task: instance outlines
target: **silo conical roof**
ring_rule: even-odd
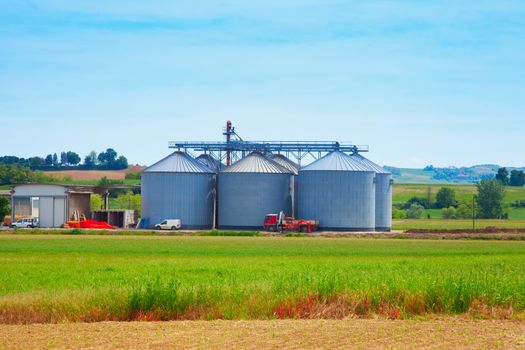
[[[218,172],[224,168],[224,164],[219,161],[208,154],[202,154],[195,159],[215,172]]]
[[[197,161],[187,154],[180,151],[175,152],[147,168],[143,171],[148,173],[155,172],[185,173],[214,173],[214,171],[209,168],[201,163]]]
[[[333,151],[312,163],[301,169],[301,171],[336,171],[371,172],[372,170],[357,160],[339,151]]]
[[[228,167],[225,168],[220,172],[225,173],[263,173],[286,174],[292,174],[292,172],[270,159],[258,152],[252,152],[251,154]]]
[[[274,154],[271,159],[294,174],[297,175],[299,170],[299,165],[294,162],[288,158],[281,154]]]
[[[363,156],[357,153],[354,154],[350,157],[356,160],[364,165],[368,167],[375,172],[379,174],[391,174],[391,173],[379,165],[375,163]]]

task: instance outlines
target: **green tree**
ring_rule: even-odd
[[[130,191],[120,195],[116,198],[116,205],[119,207],[116,209],[130,209],[134,210],[138,213],[139,217],[141,213],[141,195],[139,194],[134,194]]]
[[[427,199],[429,198],[411,197],[405,204],[405,209],[410,209],[410,208],[413,204],[417,204],[421,206],[425,209],[430,209],[431,205],[429,200]]]
[[[128,167],[128,162],[127,158],[123,156],[119,156],[117,160],[116,160],[111,164],[117,169],[127,169]]]
[[[444,208],[454,207],[458,204],[457,203],[455,199],[455,192],[452,188],[443,187],[437,192],[436,199],[436,204],[437,208],[441,209]]]
[[[84,159],[84,165],[88,167],[92,167],[94,164],[94,163],[91,158],[90,158],[88,154]]]
[[[456,219],[456,208],[452,206],[450,206],[450,207],[442,209],[442,215],[443,219]]]
[[[91,151],[84,159],[84,165],[91,167],[95,166],[97,162],[97,154],[95,151]]]
[[[521,187],[525,185],[525,174],[523,171],[519,170],[512,170],[510,176],[509,185],[512,186],[519,186]]]
[[[503,211],[502,204],[505,193],[505,189],[503,184],[500,180],[494,179],[482,179],[477,185],[478,194],[477,199],[478,210],[480,218],[493,219],[500,219],[503,215]]]
[[[406,211],[402,209],[396,208],[398,207],[393,207],[392,210],[392,218],[395,219],[402,219],[406,218]]]
[[[48,167],[49,166],[53,165],[53,156],[50,154],[48,154],[45,159],[45,163]]]
[[[509,181],[509,174],[506,168],[499,168],[497,173],[495,177],[496,179],[496,180],[500,181],[503,185],[508,185]]]
[[[58,166],[59,162],[58,163],[58,158],[57,153],[54,153],[53,156],[53,164],[54,166]]]
[[[29,168],[16,165],[0,165],[0,185],[7,184],[24,183],[28,183],[33,182],[34,174]]]
[[[79,155],[76,152],[68,151],[66,154],[68,164],[72,165],[76,165],[80,163],[81,159]]]
[[[458,206],[456,212],[456,218],[459,219],[471,219],[473,214],[472,209],[472,203],[470,202],[461,202]]]
[[[8,198],[4,197],[0,197],[0,222],[4,222],[3,221],[6,215],[9,215],[11,211]]]
[[[29,165],[33,168],[39,167],[45,164],[45,160],[43,158],[39,157],[32,157],[28,159],[29,163]]]
[[[103,200],[101,195],[96,194],[92,194],[90,197],[90,207],[91,211],[100,210],[102,209],[103,205]]]
[[[407,211],[407,218],[412,219],[420,219],[423,215],[425,211],[425,209],[422,205],[415,203],[413,203]]]
[[[117,157],[117,152],[113,149],[112,148],[108,148],[105,152],[101,152],[98,156],[98,161],[102,164],[110,165],[114,163]]]
[[[60,157],[60,164],[63,166],[68,164],[67,153],[65,152],[61,152]]]

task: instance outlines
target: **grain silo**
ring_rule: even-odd
[[[220,172],[224,167],[224,164],[223,164],[218,160],[213,157],[209,154],[202,154],[195,159],[200,162],[216,173]]]
[[[359,154],[355,153],[351,157],[361,163],[368,168],[376,173],[375,223],[375,231],[390,231],[392,224],[392,186],[393,182],[391,173],[386,170],[382,167]]]
[[[349,156],[339,151],[334,151],[300,170],[298,177],[298,218],[320,220],[320,229],[324,230],[345,231],[374,231],[375,225],[375,173]]]
[[[293,173],[291,187],[292,191],[291,195],[292,201],[292,211],[291,215],[295,217],[297,212],[297,177],[300,166],[285,156],[281,154],[275,154],[270,158],[280,165]]]
[[[292,183],[292,173],[275,162],[258,152],[254,152],[221,171],[218,176],[218,227],[222,229],[262,229],[265,215],[282,211],[287,215],[291,215],[292,211],[291,189]]]
[[[215,172],[185,153],[177,151],[144,170],[142,174],[142,226],[151,227],[167,219],[181,219],[183,229],[201,229],[212,228],[214,215]]]
[[[271,156],[271,159],[283,167],[291,172],[295,175],[297,175],[299,170],[299,165],[291,160],[285,156],[281,154],[275,154]]]

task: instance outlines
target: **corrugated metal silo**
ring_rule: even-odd
[[[339,151],[334,151],[300,170],[298,177],[298,218],[320,220],[320,229],[324,230],[345,231],[374,231],[375,225],[375,173],[349,156]]]
[[[212,157],[211,155],[207,154],[202,154],[195,159],[200,162],[216,173],[220,172],[225,166],[218,160]]]
[[[285,156],[281,154],[276,154],[272,155],[271,159],[283,167],[291,172],[295,175],[297,175],[299,170],[299,165],[291,160]]]
[[[144,226],[151,227],[167,219],[181,219],[183,229],[204,229],[213,227],[214,209],[215,183],[216,174],[212,170],[183,152],[177,151],[144,170],[142,174],[142,219],[145,223]]]
[[[292,211],[291,215],[295,217],[297,212],[297,177],[299,170],[300,166],[285,156],[281,154],[275,154],[270,158],[280,165],[294,174],[292,178],[292,186],[291,184],[292,192],[291,196],[292,200]]]
[[[376,231],[390,231],[392,224],[392,174],[382,167],[359,154],[355,153],[351,157],[361,163],[368,168],[376,173],[376,187],[375,228]]]
[[[222,229],[258,229],[262,228],[265,214],[283,212],[290,216],[292,212],[291,188],[292,184],[292,173],[256,151],[221,171],[218,176],[218,227]]]

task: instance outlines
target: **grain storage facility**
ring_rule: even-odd
[[[294,174],[292,178],[292,186],[291,184],[292,192],[291,196],[292,200],[292,209],[291,216],[295,217],[297,212],[297,182],[296,178],[298,174],[299,169],[299,165],[291,160],[285,156],[281,154],[275,154],[270,158],[280,165]]]
[[[202,154],[195,159],[200,162],[216,173],[220,172],[224,167],[224,164],[223,164],[218,160],[212,157],[211,155],[207,154]]]
[[[392,224],[392,187],[393,183],[392,174],[377,164],[364,157],[357,153],[350,156],[371,170],[375,172],[376,176],[375,220],[375,231],[390,231]]]
[[[223,229],[260,229],[263,225],[265,215],[271,213],[278,213],[282,210],[287,216],[292,214],[292,173],[275,162],[258,152],[253,152],[246,157],[221,171],[218,176],[218,228]]]
[[[177,151],[144,170],[142,174],[142,214],[141,227],[151,227],[167,219],[181,219],[183,229],[208,229],[213,227],[214,217],[215,185],[216,177],[215,172],[183,152]]]
[[[294,162],[285,156],[281,154],[276,154],[272,155],[271,159],[286,169],[290,171],[295,175],[297,175],[299,170],[299,165]]]
[[[335,150],[300,170],[297,180],[298,184],[298,217],[306,219],[320,220],[320,229],[339,231],[374,231],[375,227],[375,172],[342,152]]]

